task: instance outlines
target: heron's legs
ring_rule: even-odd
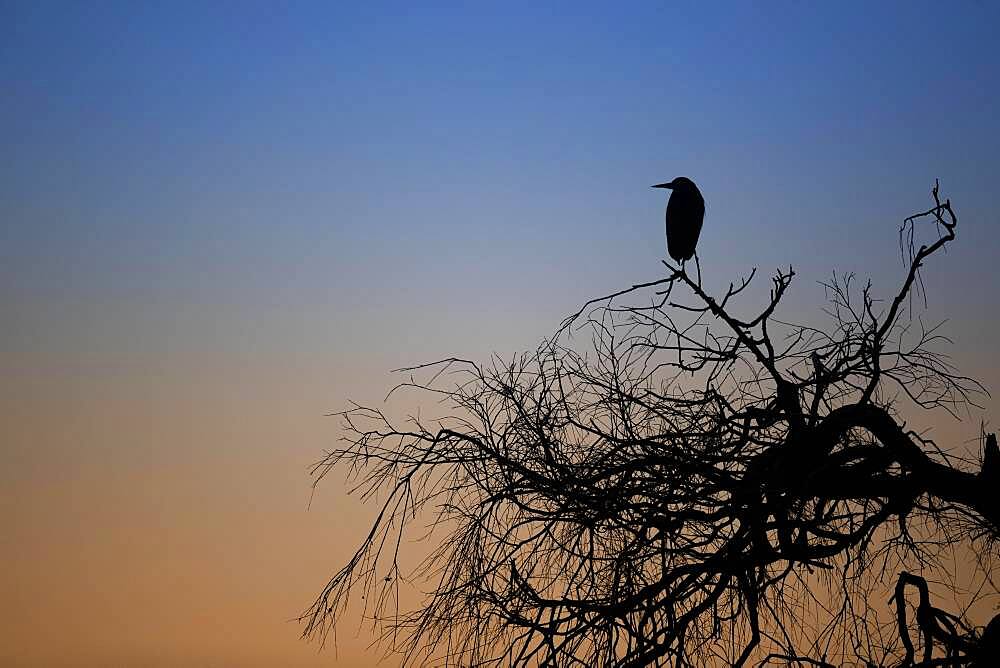
[[[696,251],[694,255],[697,271],[697,284],[700,288],[701,284],[701,277],[700,262]]]

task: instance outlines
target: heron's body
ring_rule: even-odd
[[[677,177],[671,182],[654,186],[672,189],[666,209],[665,222],[668,252],[671,258],[680,263],[693,258],[703,222],[705,210],[704,199],[694,182],[685,177]]]

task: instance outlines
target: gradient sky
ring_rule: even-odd
[[[830,271],[856,271],[887,291],[901,275],[896,232],[903,216],[926,207],[935,177],[960,214],[958,241],[927,269],[930,320],[948,319],[957,364],[998,393],[996,259],[1000,253],[1000,56],[995,42],[1000,6],[991,2],[722,4],[699,10],[611,3],[456,5],[181,3],[0,2],[0,491],[0,663],[6,666],[362,666],[369,633],[349,624],[340,631],[338,655],[299,641],[298,615],[361,537],[368,511],[345,496],[341,479],[327,479],[309,510],[309,466],[339,434],[331,413],[351,399],[379,402],[397,367],[453,354],[476,358],[532,347],[587,298],[661,275],[664,194],[647,186],[684,174],[698,181],[709,207],[699,252],[707,276],[722,286],[752,266],[794,265],[798,273],[783,316],[814,318]],[[1000,404],[994,398],[959,424],[929,415],[925,425],[955,442],[976,437],[980,420],[1000,422]]]

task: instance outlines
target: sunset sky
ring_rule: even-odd
[[[871,276],[877,293],[887,297],[902,274],[897,234],[902,217],[928,207],[935,178],[960,215],[957,242],[927,267],[928,321],[946,320],[955,363],[995,395],[958,423],[936,413],[922,418],[947,443],[972,442],[981,422],[1000,425],[998,258],[1000,254],[1000,6],[996,3],[737,3],[695,11],[651,4],[447,4],[0,2],[0,566],[0,666],[374,666],[370,630],[355,620],[340,628],[337,651],[301,641],[297,617],[362,537],[372,510],[346,495],[342,476],[321,483],[310,507],[310,467],[341,434],[334,413],[351,400],[381,402],[397,367],[453,355],[476,359],[530,349],[589,298],[662,276],[664,192],[648,186],[685,174],[699,183],[708,205],[698,256],[712,285],[724,285],[756,265],[766,274],[790,263],[798,273],[781,316],[787,320],[816,318],[832,270]]]

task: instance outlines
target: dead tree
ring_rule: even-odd
[[[398,424],[379,409],[356,406],[342,414],[346,436],[314,469],[318,480],[335,468],[348,474],[358,495],[381,505],[377,518],[351,560],[335,574],[302,618],[306,637],[325,637],[356,595],[384,642],[405,664],[611,666],[765,665],[992,666],[1000,637],[1000,615],[983,628],[969,618],[969,608],[945,611],[938,592],[955,570],[955,559],[968,559],[981,587],[964,597],[968,605],[996,594],[990,579],[1000,527],[1000,452],[990,435],[982,461],[909,430],[902,416],[927,409],[963,410],[986,390],[958,372],[943,351],[944,336],[912,313],[922,306],[921,266],[954,241],[958,218],[934,186],[932,208],[905,219],[899,234],[906,273],[897,291],[885,302],[875,299],[872,286],[836,274],[828,284],[827,327],[796,325],[779,319],[781,302],[795,272],[777,271],[762,309],[740,314],[754,273],[712,296],[698,278],[666,263],[667,276],[590,302],[531,354],[484,364],[454,358],[413,368],[400,388],[434,399],[443,410],[435,420],[412,418]],[[415,569],[403,571],[399,549],[414,535],[434,548]],[[400,606],[400,584],[425,590],[411,610]]]

